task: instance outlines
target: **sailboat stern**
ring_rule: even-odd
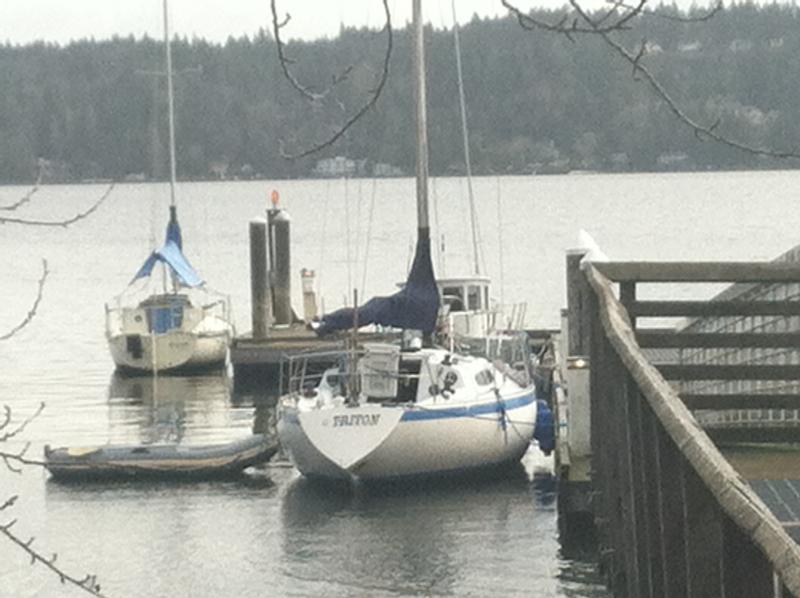
[[[385,407],[378,405],[343,406],[309,410],[298,409],[296,403],[290,399],[284,399],[279,408],[278,433],[282,446],[286,448],[299,471],[305,475],[332,478],[351,478],[357,466],[381,446],[397,427],[403,415],[403,408]]]
[[[200,371],[221,367],[225,363],[232,334],[230,325],[222,319],[206,314],[203,308],[187,305],[181,306],[180,312],[153,309],[145,305],[117,308],[108,312],[106,336],[111,354],[116,366],[124,370],[139,372],[158,372]],[[165,311],[170,319],[163,317]]]

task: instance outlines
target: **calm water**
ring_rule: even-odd
[[[19,535],[34,536],[41,551],[59,553],[59,563],[75,573],[96,572],[108,596],[281,596],[444,595],[605,596],[584,556],[563,550],[558,543],[551,462],[530,451],[522,467],[501,480],[424,488],[344,491],[306,484],[290,467],[273,467],[236,483],[66,486],[49,483],[45,473],[32,468],[20,476],[0,472],[0,499],[17,492],[21,498],[13,513]],[[3,226],[0,242],[1,331],[11,328],[27,313],[45,256],[51,272],[36,320],[10,342],[0,343],[0,400],[22,417],[45,401],[45,412],[25,431],[32,457],[40,455],[43,445],[142,442],[180,438],[187,443],[224,441],[262,427],[270,415],[266,393],[234,397],[229,377],[125,379],[114,376],[103,338],[103,304],[122,290],[154,244],[162,239],[168,200],[164,185],[120,186],[95,216],[66,230]],[[506,303],[527,302],[528,326],[556,326],[564,299],[564,251],[575,244],[578,228],[588,229],[608,255],[622,259],[766,259],[798,243],[800,210],[794,209],[800,173],[774,172],[676,175],[600,175],[477,179],[484,268],[494,280],[494,295]],[[348,288],[359,287],[362,294],[391,292],[407,270],[414,233],[413,181],[407,180],[189,184],[179,186],[179,207],[187,254],[213,287],[231,293],[239,330],[249,329],[248,220],[262,215],[270,190],[277,186],[293,219],[293,269],[315,268],[325,308],[339,307]],[[432,187],[434,236],[446,252],[437,258],[437,272],[453,275],[470,270],[470,248],[462,180],[436,179]],[[0,597],[79,596],[0,541]],[[101,185],[42,188],[23,213],[33,218],[64,218],[89,205],[105,190]],[[0,205],[13,203],[28,189],[0,188]]]

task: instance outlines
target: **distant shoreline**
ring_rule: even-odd
[[[598,176],[639,175],[706,175],[756,172],[791,172],[800,170],[800,165],[796,168],[741,168],[697,170],[658,170],[626,171],[598,171],[578,170],[555,173],[509,173],[473,174],[474,179],[503,177],[514,178],[545,178]],[[284,178],[218,179],[210,178],[178,179],[177,184],[190,184],[205,183],[214,184],[276,182],[339,180],[413,180],[413,175],[397,176],[365,176],[335,177],[323,177],[315,176]],[[114,182],[112,178],[73,181],[41,182],[38,187],[108,185]],[[147,185],[168,184],[169,180],[119,180],[116,184],[131,185]],[[35,187],[35,181],[28,182],[0,182],[0,187]],[[453,179],[466,178],[465,174],[430,174],[431,179]]]

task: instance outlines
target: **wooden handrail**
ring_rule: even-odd
[[[694,410],[702,409],[713,410],[739,410],[762,409],[788,409],[792,410],[800,408],[800,394],[792,393],[688,393],[681,393],[681,399],[688,408]]]
[[[677,393],[647,359],[638,345],[626,311],[613,292],[611,281],[601,272],[608,272],[609,263],[588,263],[583,265],[583,271],[597,298],[601,323],[605,335],[665,430],[728,516],[765,554],[783,583],[795,595],[800,596],[800,547],[785,531],[775,516],[721,454],[680,399]],[[795,280],[800,280],[800,265],[790,264]],[[654,280],[653,276],[666,274],[664,269],[645,278],[629,278],[628,280]],[[670,272],[668,278],[658,280],[672,280],[677,272]],[[728,271],[720,271],[720,275],[731,275]],[[771,268],[767,267],[761,272],[769,272]],[[769,266],[788,264],[763,264]],[[687,277],[676,280],[692,280]],[[728,277],[714,280],[730,280]]]
[[[661,330],[655,329],[643,330],[639,329],[636,333],[637,340],[640,347],[653,348],[777,348],[785,347],[790,348],[800,347],[800,333],[768,333],[762,332],[724,333],[705,333],[685,332],[668,329]]]
[[[615,282],[739,282],[743,283],[786,282],[800,282],[800,263],[796,262],[653,262],[631,261],[629,262],[592,262],[593,268],[601,273],[607,278]]]
[[[707,364],[698,365],[692,364],[657,364],[656,366],[663,378],[672,380],[800,380],[800,365],[742,364],[733,365]]]
[[[744,301],[740,300],[724,301],[719,300],[707,301],[683,301],[633,301],[629,306],[628,312],[631,316],[642,317],[655,317],[710,316],[714,317],[735,316],[800,316],[800,301]]]

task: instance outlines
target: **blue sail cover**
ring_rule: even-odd
[[[439,296],[433,271],[430,248],[429,229],[420,229],[413,264],[404,288],[391,296],[373,298],[357,309],[357,323],[359,327],[374,324],[405,329],[416,329],[428,333],[434,332],[439,308]],[[344,308],[324,316],[316,332],[321,336],[338,330],[351,329],[356,315],[354,308]]]
[[[170,206],[170,221],[169,219],[166,235],[166,242],[174,242],[178,249],[182,251],[182,236],[180,227],[177,218],[176,206]]]
[[[165,242],[163,246],[151,254],[133,278],[132,282],[150,276],[155,265],[160,262],[166,265],[181,284],[188,287],[197,287],[202,285],[203,281],[182,252],[182,239],[180,227],[177,219],[175,206],[170,206],[170,220],[168,224]]]

